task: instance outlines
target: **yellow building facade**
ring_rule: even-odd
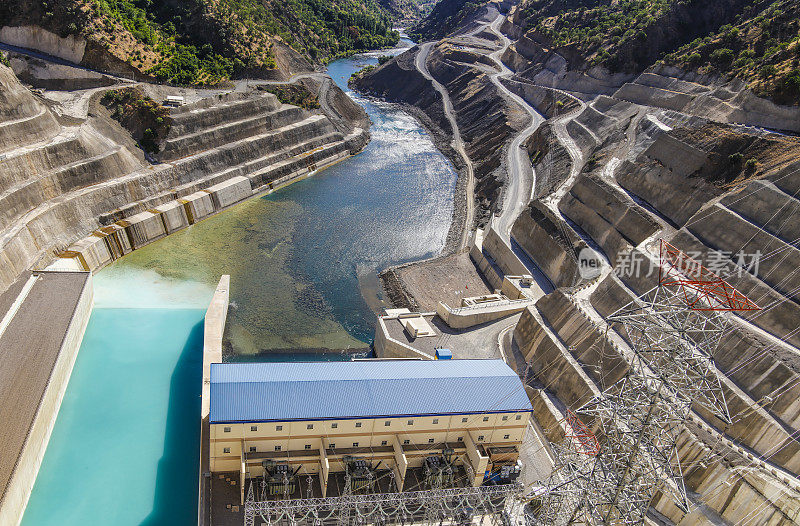
[[[397,489],[403,490],[410,470],[421,468],[426,458],[448,449],[457,465],[471,475],[470,484],[476,486],[497,476],[498,468],[516,463],[532,410],[519,377],[500,360],[367,361],[294,364],[213,364],[211,378],[210,465],[211,472],[239,472],[243,480],[264,475],[264,460],[287,464],[294,474],[318,477],[322,495],[326,495],[330,477],[345,470],[346,459],[355,457],[392,471]]]

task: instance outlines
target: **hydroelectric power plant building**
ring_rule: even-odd
[[[212,363],[210,374],[210,472],[215,480],[227,473],[231,484],[241,487],[241,501],[251,481],[263,489],[262,496],[280,498],[328,497],[357,492],[366,493],[411,491],[454,486],[473,487],[485,484],[514,482],[519,450],[533,408],[518,375],[501,360],[363,360],[350,362],[240,363]]]

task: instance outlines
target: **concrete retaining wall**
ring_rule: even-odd
[[[587,245],[577,237],[569,238],[570,232],[558,227],[559,220],[552,217],[552,213],[541,205],[533,203],[529,209],[523,212],[515,222],[512,228],[512,236],[529,257],[556,287],[572,287],[581,282],[576,253]]]
[[[93,292],[92,277],[89,276],[82,292],[61,346],[48,383],[39,405],[36,416],[16,465],[0,507],[0,525],[18,525],[21,520],[45,453],[71,374],[93,306]]]
[[[36,26],[5,26],[0,31],[0,40],[4,43],[19,47],[31,49],[75,63],[80,63],[83,59],[87,41],[79,37],[73,36],[62,37]]]
[[[498,305],[487,304],[479,307],[474,307],[458,308],[454,309],[439,301],[436,311],[437,315],[450,327],[454,329],[462,329],[497,320],[520,312],[525,309],[528,305],[533,304],[531,300],[524,299],[520,300],[507,300],[498,302]]]
[[[209,449],[210,429],[209,425],[210,405],[210,371],[212,363],[222,363],[222,339],[224,334],[230,300],[230,275],[223,275],[220,279],[205,316],[204,321],[203,365],[202,374],[200,428],[200,456],[199,463],[198,526],[205,526],[210,524],[210,499],[209,478],[205,475],[210,473],[210,453]]]
[[[612,263],[617,261],[619,254],[628,251],[644,241],[661,227],[637,208],[633,207],[614,189],[597,178],[582,174],[558,205],[562,213],[578,225],[598,243]]]

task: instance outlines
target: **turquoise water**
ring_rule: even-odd
[[[147,526],[196,524],[197,472],[203,315],[221,273],[231,274],[231,305],[226,341],[230,349],[225,360],[348,359],[354,349],[362,356],[373,334],[375,315],[368,303],[376,288],[375,272],[389,265],[433,255],[442,249],[450,222],[456,173],[412,117],[389,106],[358,99],[373,120],[372,140],[363,153],[315,176],[262,198],[250,200],[126,256],[95,276],[95,306],[23,522],[23,526]],[[377,62],[377,54],[337,61],[329,66],[334,81],[344,86],[352,71]]]
[[[189,525],[196,521],[197,484],[199,445],[200,378],[202,369],[202,329],[203,309],[119,309],[99,308],[94,310],[33,491],[22,524],[26,526],[157,525]]]

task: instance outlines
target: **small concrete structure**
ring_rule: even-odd
[[[117,224],[125,228],[133,248],[137,249],[168,234],[160,215],[149,211],[145,211],[117,222]]]
[[[205,190],[211,195],[216,211],[227,207],[253,195],[253,191],[249,179],[243,176],[237,176],[218,184],[212,186]]]
[[[94,235],[103,236],[110,252],[115,260],[116,259],[131,252],[133,248],[123,226],[112,224],[94,231]]]
[[[174,107],[178,107],[183,106],[184,102],[184,97],[180,96],[167,96],[163,102],[163,106]]]
[[[542,290],[535,281],[532,276],[528,274],[517,276],[508,275],[504,276],[503,282],[499,293],[512,300],[521,299],[528,299],[534,301],[541,297]]]
[[[183,204],[177,201],[171,201],[169,202],[158,206],[151,210],[152,213],[160,214],[166,231],[169,234],[186,227],[189,223]]]
[[[404,329],[407,334],[414,339],[424,337],[429,337],[436,336],[436,332],[423,316],[416,313],[405,315],[400,315],[399,318]]]
[[[114,258],[105,239],[105,235],[92,233],[88,236],[74,243],[65,251],[59,254],[59,258],[76,259],[78,263],[77,268],[87,271],[93,271],[98,269],[113,261]]]
[[[178,200],[184,206],[187,219],[191,225],[206,217],[214,213],[215,209],[211,196],[208,192],[203,191],[199,191],[186,196]]]

